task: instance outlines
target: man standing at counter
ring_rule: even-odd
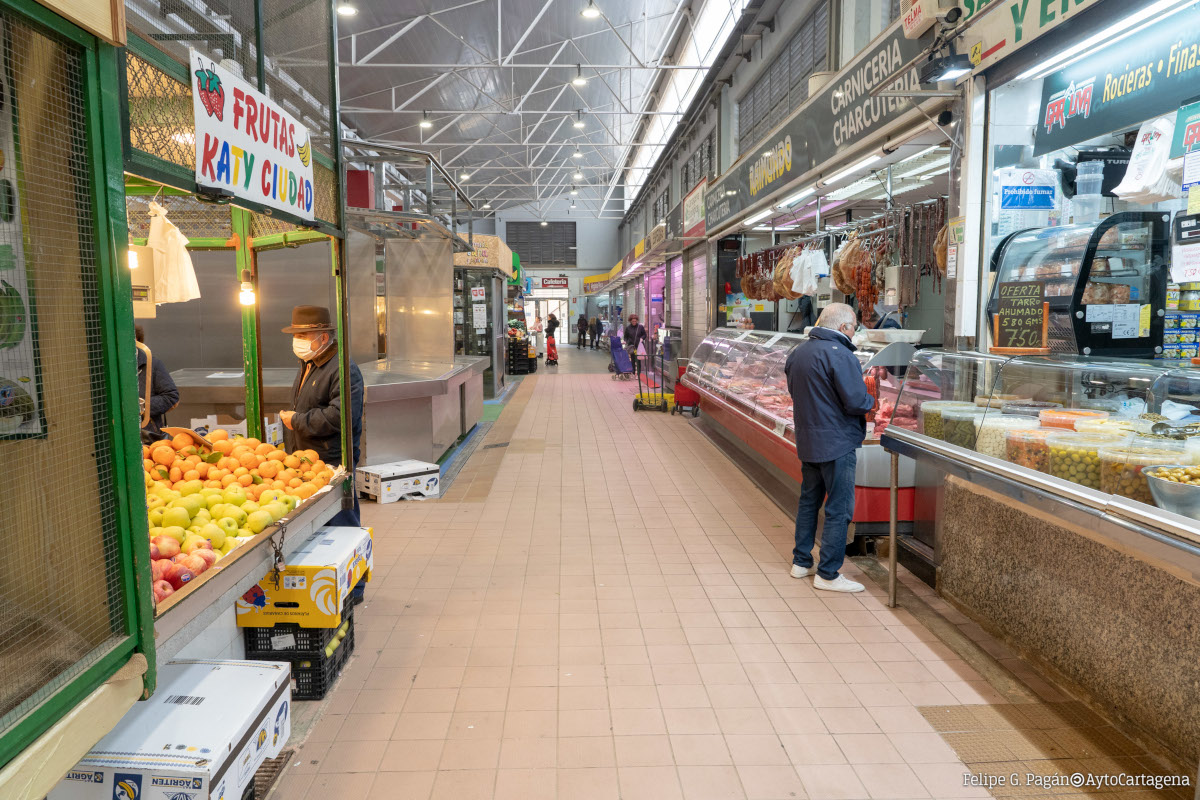
[[[865,586],[838,573],[844,560],[848,526],[854,514],[856,452],[865,437],[865,415],[874,407],[875,399],[867,390],[851,339],[856,329],[856,314],[850,306],[836,302],[826,307],[806,340],[795,347],[788,356],[785,367],[789,392],[792,397],[797,455],[802,462],[802,485],[796,520],[792,578],[804,578],[816,571],[813,588],[841,592],[862,592]],[[821,540],[819,565],[814,569],[812,552],[821,504],[826,514]]]
[[[285,428],[284,437],[286,449],[289,453],[299,449],[313,449],[327,465],[345,464],[349,470],[352,466],[343,459],[341,439],[341,406],[343,401],[339,371],[338,346],[329,310],[325,307],[297,306],[292,311],[292,325],[281,330],[293,335],[292,350],[301,363],[293,388],[292,410],[280,411],[280,419]],[[363,410],[363,377],[357,365],[350,361],[352,440],[354,466],[359,463]],[[353,509],[343,511],[333,518],[329,524],[355,526],[359,524],[357,491],[355,491]]]

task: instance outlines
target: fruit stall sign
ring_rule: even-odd
[[[230,193],[233,197],[262,204],[310,221],[314,220],[313,154],[311,140],[306,127],[292,115],[243,80],[194,49],[190,49],[190,56],[195,134],[196,180],[199,185]]]
[[[40,401],[41,380],[37,331],[33,323],[35,316],[31,279],[27,269],[22,228],[21,185],[32,176],[22,175],[21,161],[14,146],[14,122],[12,110],[18,98],[14,96],[0,105],[0,440],[43,436],[47,430]]]

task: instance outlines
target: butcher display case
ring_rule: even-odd
[[[724,446],[769,496],[790,513],[794,511],[801,478],[800,463],[796,457],[792,402],[784,369],[789,352],[808,338],[802,334],[723,328],[714,330],[698,345],[688,363],[683,382],[700,393],[702,414],[696,424],[710,437]],[[856,481],[858,487],[855,518],[858,533],[885,533],[888,518],[887,491],[890,484],[890,461],[878,445],[878,435],[891,424],[905,372],[916,348],[905,342],[863,342],[855,353],[880,403],[869,419],[863,449],[859,451]],[[903,464],[901,479],[911,478],[911,465]],[[911,506],[911,495],[901,496],[901,507]]]
[[[1041,282],[1049,309],[1048,347],[1057,354],[1151,358],[1162,352],[1168,271],[1170,215],[1163,212],[1121,212],[1094,223],[1022,230],[1004,237],[992,255],[991,268],[996,274],[987,311],[993,319],[998,307],[999,284],[1013,282]]]
[[[1047,513],[1117,539],[1128,550],[1132,530],[1144,534],[1133,543],[1157,551],[1176,547],[1200,555],[1200,369],[1168,362],[1064,355],[1006,357],[979,353],[924,350],[916,352],[905,374],[893,423],[881,437],[884,448],[917,461],[913,540],[901,543],[935,568],[938,564],[938,526],[941,519],[941,487],[947,475],[956,475]]]

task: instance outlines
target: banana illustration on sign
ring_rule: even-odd
[[[310,140],[306,140],[305,143],[297,148],[298,156],[301,162],[305,167],[309,166],[311,159],[311,153]]]
[[[20,343],[24,338],[26,327],[26,310],[21,296],[17,290],[5,281],[0,281],[0,350],[11,348]]]

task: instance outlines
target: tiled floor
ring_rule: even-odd
[[[887,609],[882,592],[849,561],[845,571],[869,585],[860,596],[828,595],[788,576],[792,523],[682,417],[631,411],[632,384],[609,380],[606,355],[568,349],[559,375],[543,369],[522,382],[443,500],[364,506],[365,523],[375,527],[375,574],[356,618],[357,651],[273,795],[277,799],[317,798],[671,800],[989,797],[986,789],[964,785],[964,774],[989,742],[969,737],[991,718],[970,717],[975,728],[935,726],[958,709],[1063,697],[1031,681],[1003,695],[904,608]],[[1014,752],[1010,744],[990,766],[1007,770],[1036,754]],[[1105,797],[1183,797],[1132,793]]]

